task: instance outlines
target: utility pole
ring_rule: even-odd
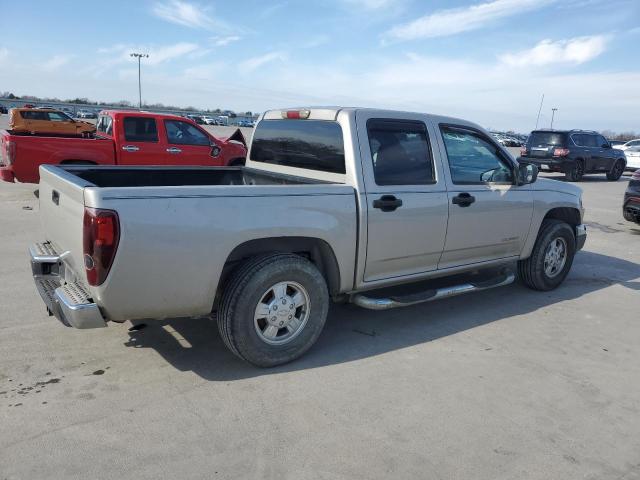
[[[136,53],[131,53],[130,56],[138,59],[138,72],[139,94],[139,108],[141,111],[142,107],[141,84],[141,58],[148,58],[149,56],[148,54]]]
[[[559,109],[555,107],[553,108],[552,109],[552,114],[551,125],[551,129],[553,129],[553,125],[555,113],[555,112]]]
[[[544,98],[544,94],[543,92],[541,100],[538,114],[536,122],[535,128],[537,131],[540,116],[543,105]]]

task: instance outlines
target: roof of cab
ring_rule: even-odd
[[[116,117],[129,116],[134,115],[138,117],[151,117],[156,118],[160,117],[173,118],[179,118],[183,119],[185,118],[178,115],[152,112],[145,111],[131,110],[103,110],[99,113],[108,115],[112,117]]]
[[[300,107],[276,109],[265,111],[262,118],[268,120],[283,119],[283,113],[293,111],[308,111],[309,115],[305,118],[313,120],[324,120],[335,121],[341,112],[355,113],[359,111],[368,112],[379,112],[382,117],[386,114],[402,115],[402,114],[427,116],[437,123],[448,124],[453,124],[473,127],[482,130],[486,130],[482,127],[474,122],[458,118],[422,112],[416,112],[360,107],[317,106],[310,106],[306,107]]]

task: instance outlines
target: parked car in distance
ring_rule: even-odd
[[[201,116],[197,115],[187,115],[187,119],[188,118],[194,122],[199,125],[205,124],[205,122]]]
[[[204,124],[209,125],[216,125],[216,121],[213,117],[209,116],[203,116],[201,117]]]
[[[632,176],[630,180],[624,196],[623,207],[623,215],[626,220],[640,224],[640,170],[637,170]]]
[[[580,181],[585,174],[596,173],[606,173],[607,179],[613,181],[617,181],[626,168],[626,159],[624,153],[620,150],[612,148],[609,142],[601,135],[594,131],[576,130],[536,130],[531,133],[526,144],[522,147],[519,159],[533,163],[542,171],[563,172],[569,181]]]
[[[624,152],[627,161],[626,168],[628,170],[634,171],[640,169],[640,146],[627,148]]]
[[[0,114],[6,114],[8,113],[8,109],[5,106],[1,105],[0,106]]]
[[[609,142],[613,148],[620,149],[619,147],[625,144],[625,141],[617,140],[610,140],[608,139]]]
[[[254,126],[254,122],[246,120],[240,120],[242,121],[238,121],[237,125],[240,127],[253,128]]]
[[[95,133],[96,128],[93,124],[76,120],[60,110],[40,108],[36,109],[28,108],[15,108],[11,110],[9,122],[10,131],[15,134],[23,133],[32,134],[49,134],[78,136],[87,135]]]
[[[474,123],[450,117],[371,109],[320,107],[298,110],[272,110],[263,114],[255,129],[246,168],[41,166],[40,207],[46,242],[31,246],[33,277],[47,308],[66,324],[80,328],[104,327],[107,321],[206,316],[215,310],[221,336],[230,351],[252,364],[267,367],[292,361],[310,348],[321,334],[332,298],[378,311],[510,284],[518,273],[523,283],[534,290],[547,291],[558,287],[569,273],[575,253],[586,240],[580,187],[538,177],[535,165],[517,162],[484,130]]]
[[[215,166],[242,165],[246,156],[245,140],[239,129],[228,138],[216,138],[190,120],[173,115],[165,115],[146,112],[112,110],[102,112],[96,124],[97,131],[94,138],[80,138],[76,136],[30,136],[0,129],[0,179],[11,182],[16,181],[28,183],[37,183],[39,179],[38,168],[41,164],[145,165],[192,165]]]
[[[81,109],[77,111],[76,116],[78,118],[97,118],[97,114],[94,112],[89,110],[83,109]]]
[[[624,143],[620,146],[616,147],[617,148],[624,151],[630,148],[636,147],[640,147],[640,139],[633,139],[635,140],[631,140]]]

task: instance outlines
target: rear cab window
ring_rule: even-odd
[[[125,140],[129,142],[158,142],[158,135],[156,121],[154,118],[148,117],[125,117],[123,123]]]
[[[111,117],[107,115],[100,115],[97,122],[96,127],[96,131],[105,135],[112,136],[113,130],[113,121]]]
[[[330,173],[346,174],[343,132],[341,127],[336,121],[318,120],[300,120],[284,119],[282,120],[264,120],[259,123],[254,132],[251,148],[250,161],[268,164],[292,167]]]

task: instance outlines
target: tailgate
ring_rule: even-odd
[[[69,252],[62,259],[67,267],[77,274],[82,274],[81,281],[85,283],[83,261],[83,243],[84,187],[91,184],[57,167],[51,166],[41,166],[40,171],[39,196],[41,222],[45,235],[46,240],[50,242],[58,253]],[[69,273],[67,268],[65,272]]]

